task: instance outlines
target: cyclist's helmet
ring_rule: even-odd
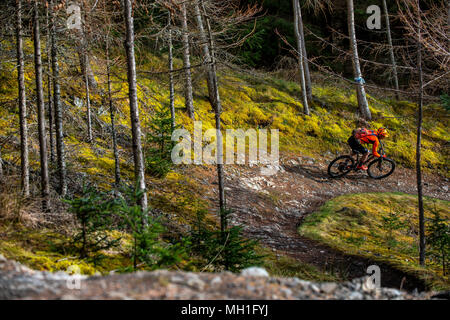
[[[378,137],[385,138],[389,136],[387,129],[383,127],[382,127],[378,129],[377,132]]]

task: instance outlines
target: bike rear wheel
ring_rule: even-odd
[[[348,155],[344,155],[338,157],[331,162],[328,167],[328,175],[333,178],[337,178],[342,177],[349,173],[354,167],[355,160],[350,156]]]
[[[393,160],[386,158],[378,158],[369,163],[367,172],[370,177],[374,179],[382,179],[387,177],[393,173],[395,169],[395,163]]]

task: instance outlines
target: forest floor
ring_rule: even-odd
[[[381,286],[411,290],[422,290],[426,287],[422,280],[388,264],[349,254],[300,235],[298,229],[306,217],[315,212],[327,201],[341,195],[370,192],[393,192],[416,193],[415,170],[406,168],[415,166],[415,104],[407,101],[397,101],[369,96],[374,121],[362,123],[355,112],[356,96],[353,87],[327,79],[317,78],[314,94],[324,102],[313,106],[311,117],[301,115],[300,90],[299,83],[277,79],[271,75],[259,77],[242,73],[228,73],[221,78],[224,111],[221,117],[225,128],[267,128],[280,130],[280,141],[283,152],[278,170],[272,175],[266,175],[275,169],[233,165],[224,166],[227,207],[233,209],[229,224],[242,226],[247,237],[260,240],[262,246],[273,252],[267,260],[279,259],[270,273],[277,275],[290,276],[317,281],[347,280],[366,276],[367,265],[378,264],[382,270]],[[4,184],[0,199],[0,205],[5,204],[16,220],[24,219],[31,227],[25,230],[17,230],[0,224],[0,249],[6,258],[16,260],[34,269],[52,271],[65,270],[67,265],[74,262],[61,254],[56,254],[43,239],[64,242],[77,227],[73,218],[52,187],[52,213],[39,212],[39,198],[29,205],[11,192],[19,183],[20,142],[17,131],[19,125],[15,101],[17,80],[8,73],[4,77],[2,92],[8,102],[0,111],[0,137],[8,141],[1,151],[8,177],[15,177]],[[99,96],[92,98],[95,138],[93,143],[86,143],[84,109],[74,105],[75,97],[83,97],[82,89],[66,94],[64,101],[65,142],[68,171],[69,189],[73,196],[81,195],[81,186],[86,182],[98,185],[101,189],[110,190],[113,180],[114,159],[112,155],[109,116]],[[215,227],[217,223],[217,175],[215,166],[180,166],[163,179],[146,176],[151,208],[156,212],[170,217],[169,233],[183,235],[195,225],[198,210],[208,209],[207,224]],[[397,161],[398,166],[393,175],[380,181],[371,179],[364,173],[352,173],[343,179],[330,179],[325,171],[330,160],[346,146],[345,141],[353,129],[362,125],[372,128],[386,126],[392,135],[385,143],[387,154]],[[425,171],[424,195],[449,201],[447,159],[448,124],[445,117],[440,117],[443,107],[435,103],[424,109],[423,164]],[[126,102],[127,93],[121,77],[114,82],[118,104],[117,124],[122,180],[131,184],[134,178],[129,125],[129,108]],[[167,88],[157,79],[139,79],[143,132],[149,132],[149,124],[154,121],[155,111],[166,106],[168,102]],[[203,129],[214,128],[214,117],[207,95],[206,83],[197,83],[195,101],[198,119],[203,122]],[[39,181],[39,156],[37,140],[31,139],[31,181]],[[192,131],[191,119],[185,115],[181,90],[177,96],[177,123]],[[116,259],[102,270],[92,268],[83,274],[106,273],[122,266],[123,259]],[[57,186],[55,167],[50,165],[51,185]],[[36,126],[30,126],[30,137],[37,137]],[[32,185],[32,194],[39,194],[38,182]],[[162,65],[162,61],[151,56],[154,65]],[[35,123],[35,116],[32,112],[28,123]],[[322,270],[320,274],[311,270],[310,266]],[[144,69],[153,70],[150,62]],[[286,257],[290,257],[289,263],[283,266]],[[431,169],[444,175],[431,174]],[[311,272],[309,276],[299,271]],[[294,267],[291,261],[299,262]]]
[[[280,257],[286,255],[304,263],[308,263],[328,272],[342,273],[343,277],[353,281],[341,282],[313,282],[300,280],[296,278],[278,278],[251,274],[177,272],[161,271],[88,277],[83,276],[80,290],[69,289],[67,283],[74,283],[65,272],[54,273],[33,271],[15,262],[9,261],[0,256],[0,298],[51,299],[431,299],[435,292],[420,292],[425,289],[425,284],[419,279],[387,264],[381,264],[361,257],[348,255],[313,240],[300,236],[297,229],[306,216],[316,211],[325,201],[346,193],[401,191],[407,193],[415,193],[416,187],[412,169],[398,168],[393,175],[381,181],[371,179],[364,173],[350,174],[347,178],[331,179],[327,177],[326,170],[329,159],[317,160],[307,157],[284,157],[277,168],[238,166],[226,166],[226,183],[227,205],[234,210],[230,217],[230,224],[243,226],[246,235],[260,240],[262,245],[270,248]],[[424,178],[426,195],[449,200],[448,179],[428,174]],[[186,168],[199,183],[211,186],[216,184],[215,167],[197,166]],[[372,264],[379,264],[382,274],[382,288],[377,290],[368,289],[365,285],[366,267]],[[205,200],[214,201],[216,188],[208,188],[209,192],[204,194]],[[265,175],[269,170],[273,175]]]
[[[299,235],[298,228],[306,216],[317,211],[325,202],[340,195],[370,192],[400,192],[413,194],[417,192],[414,170],[400,167],[388,178],[381,180],[370,179],[365,172],[351,173],[346,177],[339,179],[329,179],[326,170],[331,158],[318,160],[308,157],[286,157],[282,158],[278,169],[243,166],[225,166],[227,206],[233,210],[230,219],[230,224],[242,226],[246,235],[251,238],[259,239],[262,245],[271,248],[277,256],[287,255],[297,260],[317,267],[321,270],[339,275],[344,279],[353,279],[367,275],[366,270],[369,265],[376,264],[381,268],[381,286],[407,290],[424,290],[426,286],[423,281],[390,265],[358,256],[349,255],[311,239]],[[432,174],[426,174],[424,178],[424,195],[449,201],[448,179]],[[216,184],[215,169],[211,168],[209,172],[203,167],[197,167],[194,176],[202,177],[200,183],[212,185]],[[211,202],[217,198],[215,187],[211,189],[207,196]],[[263,175],[264,171],[272,171],[273,175]],[[410,215],[417,215],[415,211]]]
[[[253,299],[430,299],[434,293],[423,280],[390,264],[346,253],[309,238],[300,236],[298,228],[307,216],[317,211],[327,201],[341,195],[371,192],[400,192],[412,194],[416,193],[414,170],[400,167],[389,177],[383,180],[375,180],[368,177],[366,173],[352,173],[342,179],[332,179],[327,176],[326,168],[333,155],[319,159],[283,153],[278,167],[243,166],[235,165],[225,166],[227,207],[232,209],[229,219],[230,225],[241,225],[247,237],[259,240],[262,247],[269,248],[278,259],[289,257],[302,264],[309,265],[333,276],[336,282],[312,282],[290,277],[261,277],[251,278],[229,273],[202,273],[162,271],[87,277],[82,291],[67,289],[67,274],[59,272],[54,273],[33,271],[14,262],[3,259],[0,263],[0,288],[5,298],[62,299]],[[211,213],[216,213],[217,185],[216,167],[212,166],[184,166],[176,169],[177,173],[189,177],[203,187],[201,197],[211,205]],[[427,173],[424,178],[424,191],[426,196],[450,201],[447,178]],[[377,264],[381,270],[381,292],[364,289],[362,277],[368,276],[367,266]]]

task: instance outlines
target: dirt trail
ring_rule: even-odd
[[[360,257],[350,256],[314,241],[300,236],[296,230],[306,216],[315,211],[326,201],[337,196],[350,193],[373,192],[403,192],[412,194],[416,193],[415,174],[413,170],[398,167],[392,176],[380,181],[369,178],[366,173],[351,173],[348,177],[340,179],[330,179],[327,175],[326,171],[329,160],[319,161],[306,157],[301,157],[294,159],[284,159],[275,175],[261,175],[261,168],[244,166],[226,166],[226,188],[227,206],[234,210],[230,218],[230,224],[243,226],[245,232],[249,237],[259,239],[261,243],[279,254],[293,257],[299,261],[315,265],[321,269],[336,272],[350,279],[366,275],[366,268],[375,262]],[[424,285],[421,281],[389,266],[378,263],[382,271],[382,285],[388,287],[424,290]],[[435,175],[424,175],[424,193],[428,196],[449,200],[448,189],[448,181]],[[210,180],[215,178],[210,175]]]

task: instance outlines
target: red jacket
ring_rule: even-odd
[[[368,134],[365,136],[359,139],[361,143],[368,144],[373,144],[372,150],[372,154],[377,157],[380,157],[380,154],[377,152],[379,144],[379,140],[376,131],[372,130],[368,130]]]

